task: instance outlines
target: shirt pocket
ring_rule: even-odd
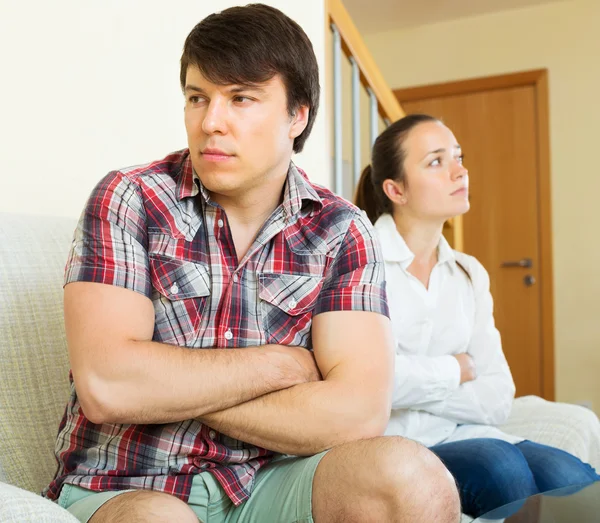
[[[317,276],[303,275],[260,273],[259,278],[259,307],[262,327],[265,333],[267,343],[274,344],[299,346],[311,348],[311,336],[312,314],[323,283],[322,278]]]
[[[203,313],[210,301],[211,287],[210,269],[207,265],[191,261],[175,259],[161,255],[150,254],[150,269],[153,288],[152,299],[155,311],[155,326],[153,340],[183,346],[191,346],[199,336],[199,330]]]

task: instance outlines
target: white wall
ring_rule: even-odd
[[[186,145],[183,117],[183,99],[179,86],[179,61],[185,37],[197,22],[212,12],[250,2],[229,0],[177,0],[168,2],[157,0],[58,0],[51,2],[24,0],[0,0],[0,61],[3,75],[0,84],[0,211],[69,216],[78,216],[89,193],[98,180],[111,169],[152,161]],[[304,28],[313,44],[322,71],[325,59],[324,0],[267,0],[263,2],[283,10]],[[294,160],[318,183],[330,185],[329,133],[326,129],[326,99],[322,97],[322,106],[304,152]]]
[[[600,68],[598,56],[600,49],[600,2],[596,0],[573,0],[470,18],[398,31],[367,35],[365,39],[390,86],[397,88],[541,68],[549,69],[551,165],[555,306],[556,365],[557,398],[562,401],[592,401],[595,410],[600,413],[600,307],[598,298],[600,294],[600,245],[597,241],[600,176],[596,159],[600,134]]]

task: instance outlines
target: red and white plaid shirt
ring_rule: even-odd
[[[365,215],[354,206],[321,187],[311,185],[303,172],[291,164],[285,186],[283,202],[265,223],[244,259],[238,262],[226,214],[222,208],[212,202],[193,169],[187,149],[150,164],[111,172],[94,189],[79,221],[66,268],[65,282],[84,281],[115,285],[141,293],[152,300],[155,310],[154,341],[193,348],[239,348],[275,344],[311,347],[312,316],[327,311],[363,310],[388,315],[382,259],[372,228]],[[71,396],[59,428],[56,449],[59,470],[44,495],[56,500],[64,482],[93,490],[150,489],[170,493],[187,502],[194,475],[207,470],[214,475],[235,505],[250,497],[255,472],[273,457],[272,452],[223,435],[195,420],[152,425],[94,424],[84,416],[71,375]]]

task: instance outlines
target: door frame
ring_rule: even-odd
[[[512,87],[533,86],[535,95],[536,122],[538,133],[537,148],[538,170],[538,213],[540,241],[539,263],[540,285],[540,304],[541,330],[540,337],[542,345],[542,389],[544,398],[551,401],[555,400],[554,320],[554,302],[551,203],[551,185],[548,84],[548,69],[538,69],[516,73],[476,78],[432,85],[427,85],[393,90],[394,94],[400,103],[438,97],[472,93]]]

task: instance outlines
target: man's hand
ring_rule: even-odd
[[[294,369],[304,368],[313,381],[288,387],[227,409],[199,416],[202,422],[214,429],[233,438],[284,454],[312,455],[345,442],[376,437],[384,433],[390,414],[393,377],[393,338],[389,319],[377,313],[360,311],[333,311],[316,315],[313,320],[314,361],[312,352],[296,347],[269,346],[269,350],[285,354],[285,360],[291,355],[295,358]],[[323,379],[319,379],[317,370],[313,368],[316,359]]]
[[[476,366],[473,359],[469,354],[465,353],[453,355],[457,360],[460,366],[461,371],[460,384],[474,380],[477,376],[476,371]]]

